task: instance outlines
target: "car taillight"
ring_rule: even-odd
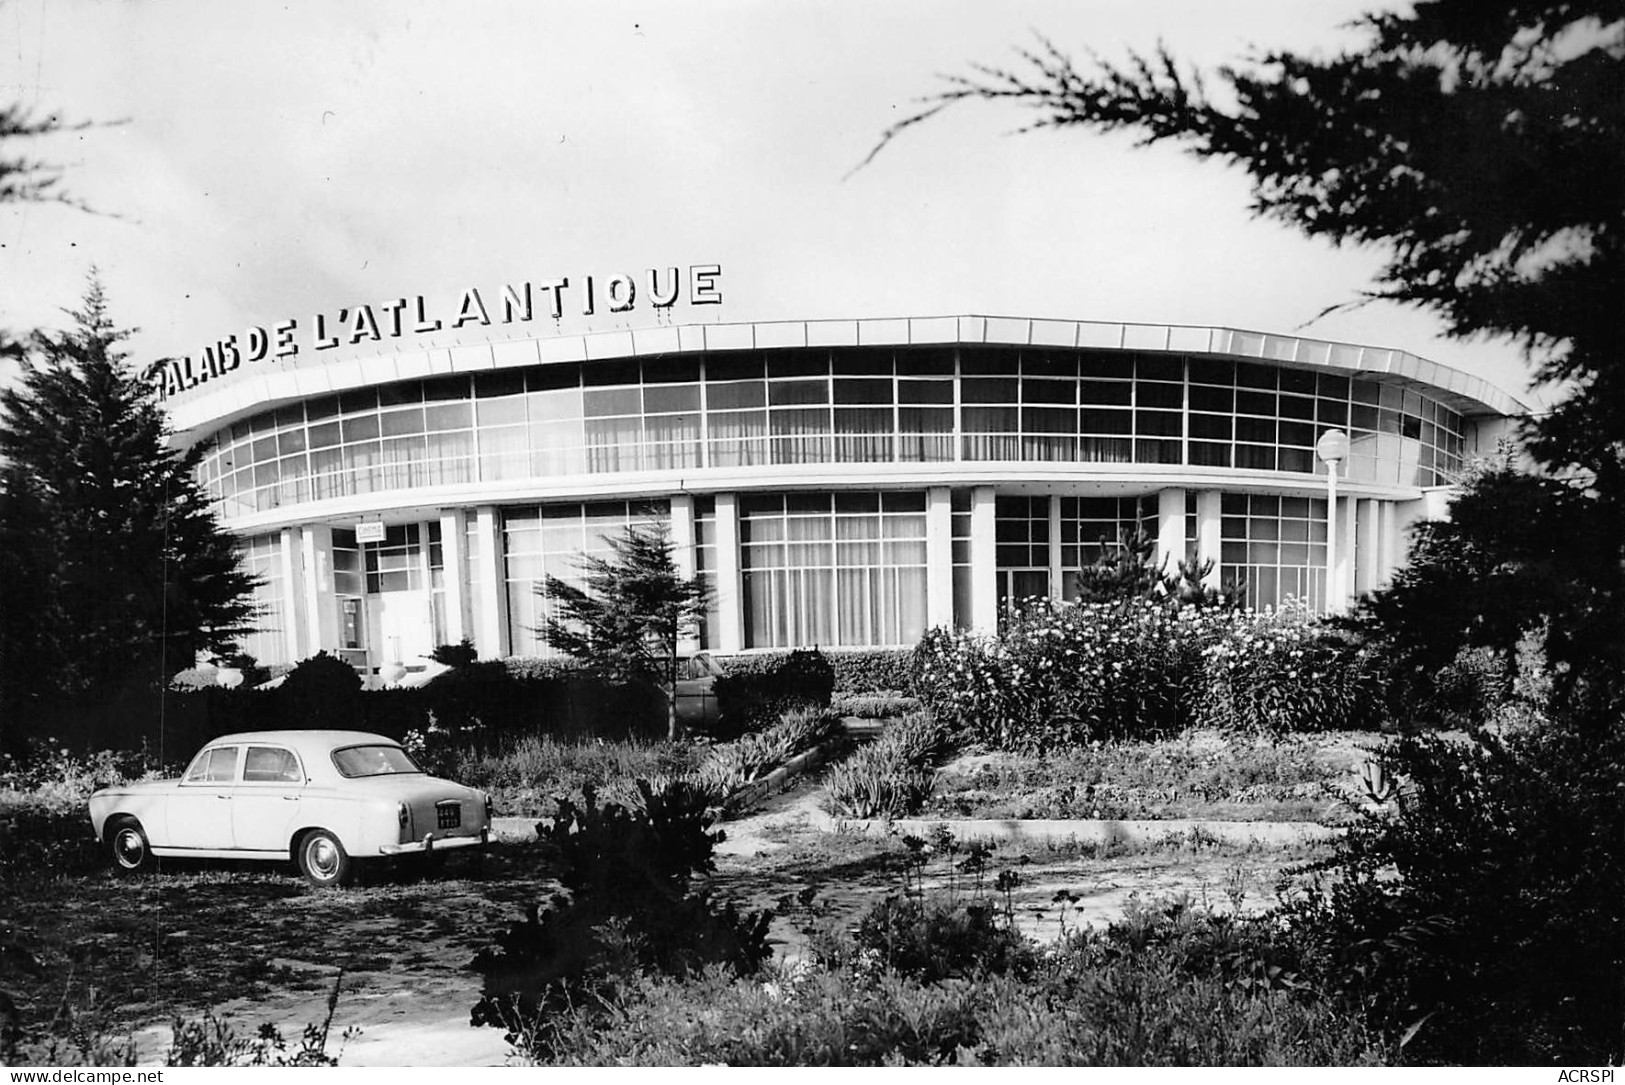
[[[484,804],[486,822],[488,826],[494,818],[494,804],[491,795],[486,794]]]
[[[398,804],[398,821],[400,826],[403,830],[409,827],[411,819],[410,810],[408,804],[403,801]]]

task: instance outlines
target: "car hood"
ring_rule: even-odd
[[[92,797],[149,793],[168,791],[172,790],[180,783],[179,779],[156,779],[126,782],[99,789],[93,793]]]

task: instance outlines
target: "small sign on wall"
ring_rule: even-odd
[[[366,521],[358,523],[355,533],[357,542],[361,544],[368,543],[380,543],[384,541],[386,531],[385,524],[381,521]]]

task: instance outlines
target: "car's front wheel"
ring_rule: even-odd
[[[115,819],[106,828],[107,841],[116,872],[131,875],[152,871],[157,862],[152,854],[148,840],[140,824],[135,818],[126,816]]]
[[[301,838],[297,851],[297,861],[301,873],[310,884],[319,887],[341,886],[349,880],[353,871],[353,861],[347,854],[337,837],[326,829],[317,829],[306,834]]]

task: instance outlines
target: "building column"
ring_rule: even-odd
[[[299,573],[301,567],[297,529],[285,528],[279,533],[278,574],[283,585],[284,610],[280,632],[281,652],[290,663],[300,659],[301,614],[304,602]]]
[[[466,612],[466,517],[461,509],[443,510],[439,518],[442,551],[446,637],[449,643],[456,644],[467,638],[472,639]]]
[[[1185,558],[1186,494],[1184,488],[1166,488],[1158,491],[1158,529],[1156,553],[1156,561],[1164,573],[1176,573],[1179,562]]]
[[[744,647],[744,625],[741,535],[739,522],[737,494],[719,492],[716,497],[717,557],[717,583],[715,587],[719,625],[718,636],[719,651],[725,654],[741,652]]]
[[[488,659],[502,658],[510,653],[509,618],[502,535],[498,510],[493,506],[481,506],[475,510],[476,519],[475,528],[478,544],[477,562],[473,571],[471,588],[480,600],[479,619],[474,638],[479,656]]]
[[[975,632],[993,633],[998,629],[998,586],[996,540],[995,494],[993,486],[978,486],[972,489],[970,553],[971,573],[971,605],[970,628]]]
[[[696,536],[694,514],[694,502],[691,494],[673,494],[670,499],[670,522],[669,526],[673,564],[679,577],[685,581],[693,579],[697,573]],[[680,654],[692,654],[700,649],[697,631],[679,637],[677,649]]]
[[[1064,573],[1062,561],[1063,553],[1061,535],[1061,497],[1057,495],[1050,495],[1048,507],[1048,542],[1049,598],[1057,604],[1064,599]]]
[[[928,628],[954,628],[953,598],[952,505],[951,490],[947,487],[929,487],[926,492],[927,624]]]
[[[1380,585],[1381,575],[1379,568],[1380,545],[1377,501],[1373,499],[1361,499],[1357,502],[1356,515],[1356,567],[1355,594],[1362,595],[1376,591]]]
[[[309,525],[302,528],[300,541],[303,571],[302,583],[305,624],[302,643],[296,658],[306,658],[323,649],[336,650],[341,647],[338,609],[334,593],[332,528],[326,525]]]
[[[1356,517],[1356,499],[1344,497],[1339,499],[1336,524],[1339,535],[1335,567],[1333,571],[1338,613],[1346,613],[1355,595],[1357,530]]]
[[[1221,565],[1222,545],[1222,495],[1218,490],[1204,490],[1197,493],[1197,555],[1199,561],[1212,560],[1212,567],[1202,581],[1202,587],[1217,590],[1222,587],[1222,569]]]
[[[1402,529],[1400,525],[1395,502],[1388,500],[1378,500],[1378,577],[1379,585],[1387,582],[1399,565],[1404,552],[1401,535]]]

